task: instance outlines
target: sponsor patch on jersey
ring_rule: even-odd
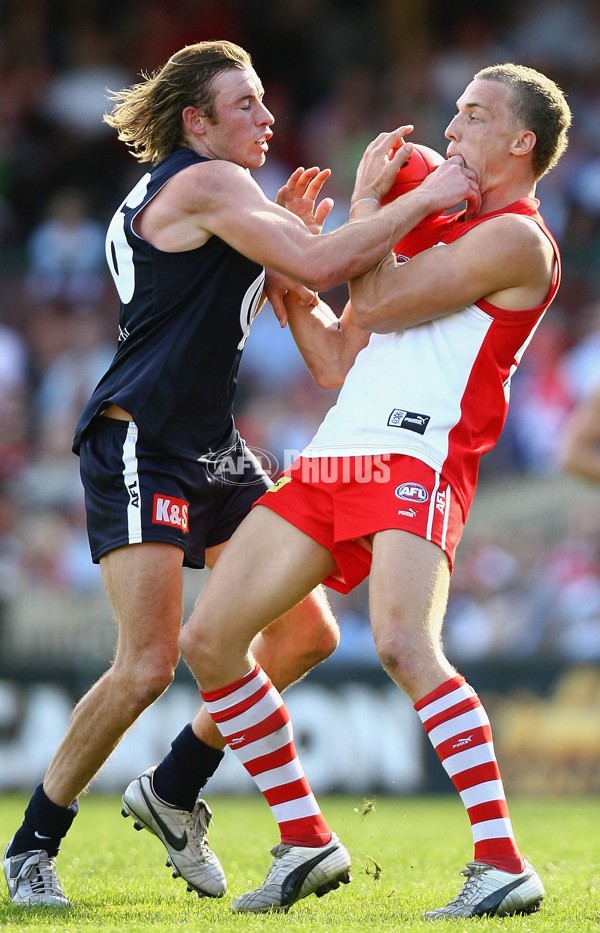
[[[396,488],[395,493],[396,497],[408,501],[418,503],[424,503],[428,501],[429,497],[429,493],[425,486],[416,482],[406,482],[401,484]]]
[[[266,491],[270,493],[279,491],[283,486],[292,481],[292,477],[283,475]]]
[[[430,419],[429,415],[398,409],[394,409],[389,416],[387,423],[388,426],[401,428],[415,432],[415,433],[424,434]]]
[[[166,495],[154,494],[153,502],[152,523],[156,524],[173,526],[179,528],[185,533],[189,533],[189,501]]]

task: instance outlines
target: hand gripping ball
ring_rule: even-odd
[[[445,161],[444,157],[433,149],[424,145],[415,143],[414,148],[408,160],[401,165],[395,180],[387,194],[381,198],[381,205],[387,204],[403,194],[419,186],[423,180],[441,164]]]

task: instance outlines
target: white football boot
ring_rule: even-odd
[[[63,892],[55,872],[55,857],[49,857],[45,850],[32,850],[9,857],[5,854],[3,860],[3,868],[12,904],[28,907],[45,906],[64,908],[72,905]]]
[[[425,913],[422,917],[429,920],[464,917],[497,916],[501,917],[519,914],[529,914],[538,910],[545,893],[541,879],[532,866],[526,860],[522,873],[510,873],[481,862],[469,862],[466,869],[461,872],[467,879],[457,897],[445,906]]]
[[[233,903],[231,909],[236,912],[252,912],[265,913],[271,911],[286,911],[295,903],[313,893],[320,897],[339,887],[340,883],[349,883],[351,879],[349,872],[351,865],[350,855],[334,833],[329,843],[320,847],[304,847],[280,843],[271,850],[274,860],[262,885],[257,889],[240,896]]]
[[[219,860],[208,845],[208,829],[213,814],[204,799],[198,798],[192,811],[177,808],[163,801],[154,792],[152,778],[155,769],[153,766],[130,783],[123,796],[122,815],[134,817],[134,829],[146,829],[159,838],[168,852],[167,866],[173,868],[173,878],[182,877],[187,883],[189,891],[196,891],[199,896],[222,897],[226,892],[227,884],[224,872]]]

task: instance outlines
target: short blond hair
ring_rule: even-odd
[[[531,130],[536,136],[536,143],[533,153],[533,169],[537,180],[555,166],[568,144],[568,133],[572,120],[572,114],[564,94],[558,85],[545,75],[532,68],[512,63],[506,63],[486,67],[478,72],[473,78],[500,82],[510,87],[513,92],[511,102],[516,120],[523,128]]]

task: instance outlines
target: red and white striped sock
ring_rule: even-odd
[[[508,872],[521,872],[525,866],[516,842],[508,811],[504,790],[495,754],[490,723],[486,713],[476,693],[465,681],[464,677],[458,675],[445,682],[414,705],[443,766],[458,790],[470,820],[475,848],[474,860],[486,863]]]
[[[295,845],[314,847],[326,845],[332,836],[309,785],[296,752],[290,718],[282,698],[258,663],[255,668],[242,678],[217,690],[202,692],[202,697],[207,709],[229,746],[255,781],[268,803],[279,826],[282,842]]]

